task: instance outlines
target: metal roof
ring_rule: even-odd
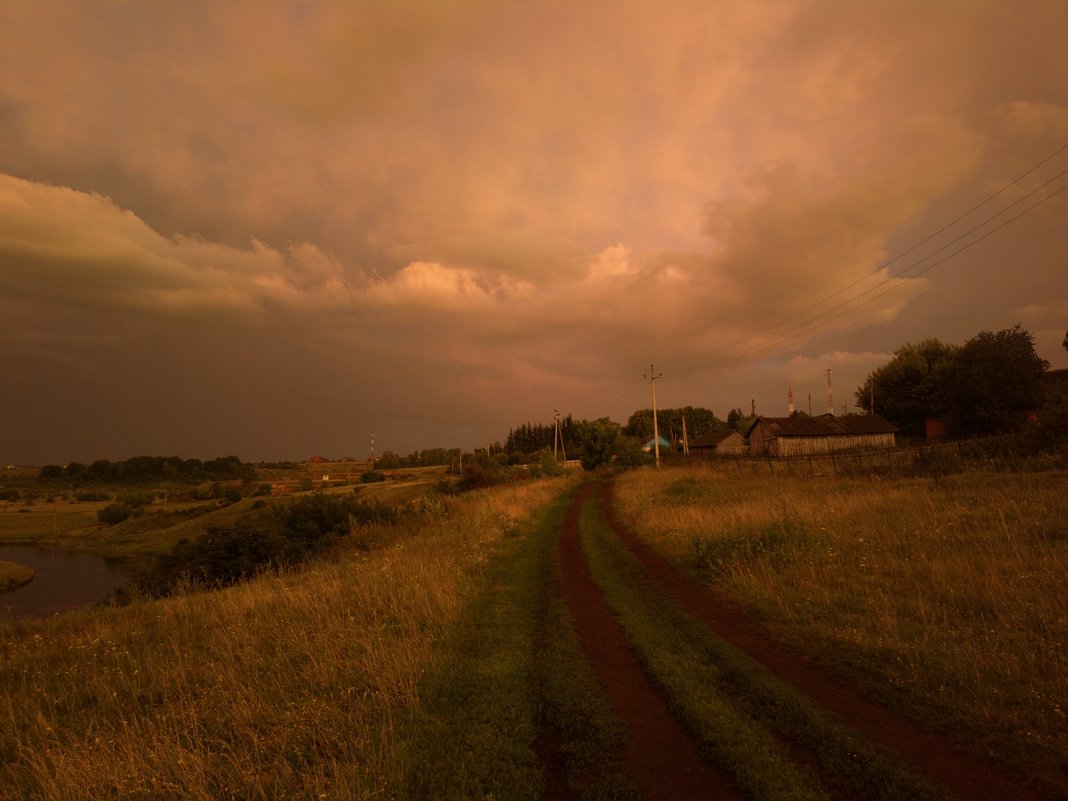
[[[828,414],[811,417],[800,415],[783,418],[758,417],[748,431],[747,436],[759,424],[763,422],[772,436],[807,437],[896,433],[898,429],[887,421],[877,415],[851,415],[839,417]]]
[[[689,443],[689,447],[714,447],[733,434],[739,434],[733,429],[726,429],[707,433]]]

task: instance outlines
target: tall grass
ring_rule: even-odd
[[[545,480],[435,501],[422,521],[405,532],[357,532],[361,540],[396,543],[375,552],[352,550],[335,562],[317,564],[298,573],[266,577],[216,593],[188,593],[172,599],[64,615],[48,621],[0,622],[0,799],[177,799],[382,798],[397,717],[417,702],[415,688],[430,659],[434,642],[455,622],[503,533],[560,492],[561,481]]]
[[[679,566],[710,582],[764,619],[781,637],[886,701],[990,754],[1068,786],[1066,699],[1068,695],[1068,477],[1063,471],[1023,475],[973,472],[934,481],[917,479],[891,481],[733,477],[690,466],[677,469],[633,472],[620,478],[616,495],[618,510],[637,532]]]

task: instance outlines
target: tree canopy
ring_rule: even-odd
[[[715,414],[707,408],[687,406],[679,408],[657,409],[657,420],[659,435],[674,443],[682,439],[683,419],[685,419],[687,438],[691,440],[710,432],[724,429],[727,425],[717,418]],[[653,435],[652,409],[641,409],[632,414],[623,430],[624,435],[648,441]]]
[[[890,361],[870,374],[855,393],[856,403],[871,414],[873,405],[876,413],[899,428],[903,435],[916,437],[925,435],[925,420],[942,418],[946,412],[944,393],[946,368],[953,360],[958,348],[933,338],[915,344],[907,343],[896,351]]]
[[[1042,405],[1044,389],[1043,375],[1050,364],[1038,356],[1034,348],[1034,336],[1017,325],[1013,328],[995,332],[983,331],[965,343],[957,353],[947,371],[945,384],[946,416],[951,433],[958,436],[996,434],[1019,426],[1024,412],[1037,409]]]
[[[1018,325],[998,332],[982,331],[959,348],[933,339],[901,347],[889,362],[871,373],[855,393],[858,406],[871,413],[873,400],[875,412],[895,425],[907,436],[923,436],[926,419],[944,419],[954,436],[982,436],[1008,431],[1022,424],[1025,412],[1038,409],[1043,401],[1043,376],[1049,364],[1035,353],[1033,335]]]

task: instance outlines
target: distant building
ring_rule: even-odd
[[[747,433],[750,454],[756,456],[769,456],[778,457],[829,453],[856,448],[871,449],[891,448],[895,446],[897,428],[877,415],[858,415],[838,417],[828,414],[813,417],[795,416],[784,418],[758,417]]]
[[[667,452],[669,453],[674,451],[674,448],[668,440],[661,436],[659,438],[659,449],[661,453]],[[642,450],[647,453],[653,451],[657,440],[651,437],[643,446]]]
[[[700,437],[689,443],[688,448],[691,455],[698,456],[727,455],[744,455],[747,451],[746,442],[740,433],[732,429],[711,432]]]

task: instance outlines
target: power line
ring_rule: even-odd
[[[759,338],[762,334],[769,333],[819,307],[882,270],[886,265],[898,260],[901,256],[883,264],[872,273],[867,274],[806,308],[752,335],[701,354],[674,362],[678,367],[667,370],[671,374],[685,373],[710,367],[767,349],[792,336],[810,331],[823,325],[820,321],[830,322],[902,286],[898,283],[850,307],[854,302],[890,283],[910,274],[928,260],[978,231],[1068,173],[1066,168],[996,213],[991,215],[939,248],[843,302],[776,336],[769,342],[763,342],[730,355],[709,359],[715,354]],[[1067,186],[1056,190],[1021,212],[1009,218],[943,258],[909,276],[913,278],[923,275],[1018,219],[1062,192]],[[978,204],[972,211],[1018,182],[1018,178],[982,203]],[[1049,156],[1021,177],[1025,176],[1053,156]],[[850,306],[843,314],[831,316],[834,312]],[[1058,150],[1054,155],[1068,149],[1067,145]],[[916,250],[917,245],[910,248],[906,253]],[[939,230],[944,232],[948,225]]]

